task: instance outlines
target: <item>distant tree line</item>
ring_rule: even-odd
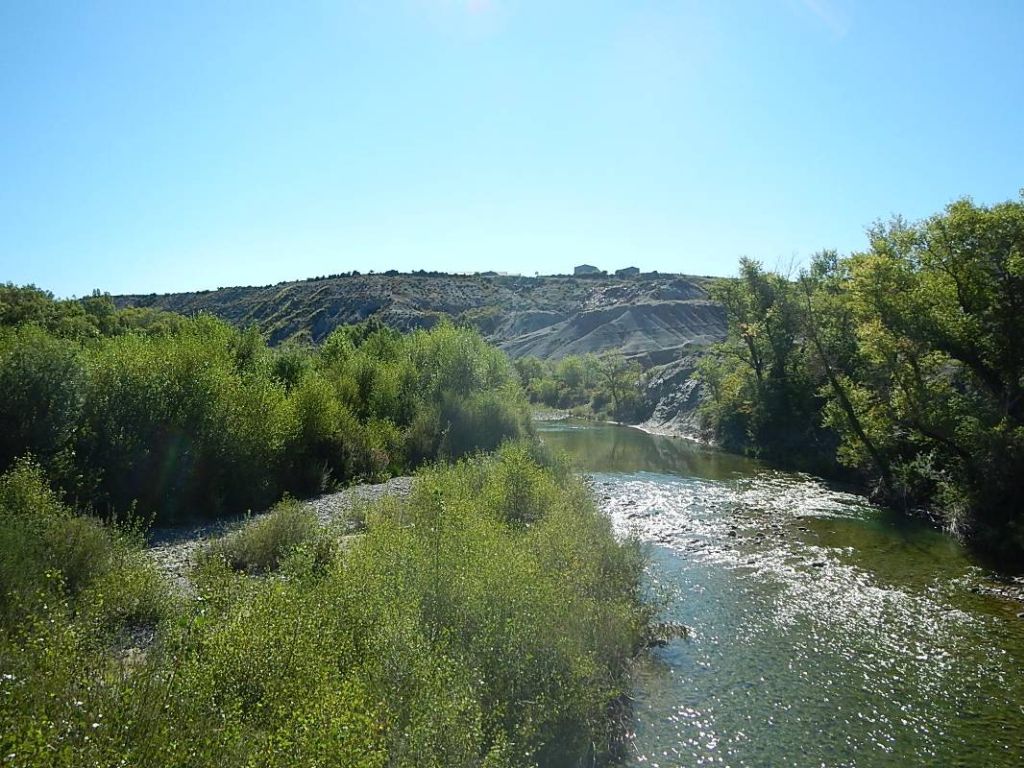
[[[616,353],[607,353],[599,356],[593,354],[568,356],[557,360],[545,360],[530,356],[517,359],[514,364],[529,398],[533,402],[560,409],[570,410],[582,416],[603,418],[632,423],[644,420],[649,414],[643,391],[646,381],[644,372],[639,364]]]

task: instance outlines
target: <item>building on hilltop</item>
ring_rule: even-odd
[[[637,277],[640,273],[639,268],[631,266],[625,268],[619,269],[615,271],[615,276],[619,278]]]
[[[600,274],[601,270],[594,266],[585,264],[574,267],[574,276],[591,275]]]

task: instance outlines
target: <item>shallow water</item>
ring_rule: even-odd
[[[924,524],[909,521],[810,476],[777,471],[751,460],[712,451],[681,439],[656,436],[622,427],[560,423],[538,424],[544,442],[569,454],[593,478],[596,495],[621,534],[633,534],[648,544],[650,559],[648,578],[652,594],[667,601],[666,618],[688,624],[691,634],[651,653],[634,674],[634,729],[625,764],[638,766],[728,765],[733,766],[1024,766],[1024,622],[1022,605],[971,591],[990,577],[949,538]]]

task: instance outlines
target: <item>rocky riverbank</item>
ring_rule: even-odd
[[[237,529],[248,520],[267,512],[252,514],[195,526],[155,529],[150,536],[147,552],[159,569],[177,587],[187,594],[192,593],[192,585],[188,575],[204,548],[215,539]],[[354,530],[357,526],[353,514],[359,507],[373,502],[386,496],[406,497],[412,490],[413,477],[399,476],[382,483],[357,485],[311,499],[306,502],[315,512],[322,523],[347,522]]]

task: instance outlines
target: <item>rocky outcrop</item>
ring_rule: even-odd
[[[655,433],[685,436],[694,439],[702,439],[697,410],[701,402],[702,386],[693,376],[700,355],[687,355],[676,361],[652,370],[648,382],[645,398],[652,407],[652,414],[640,427]]]

